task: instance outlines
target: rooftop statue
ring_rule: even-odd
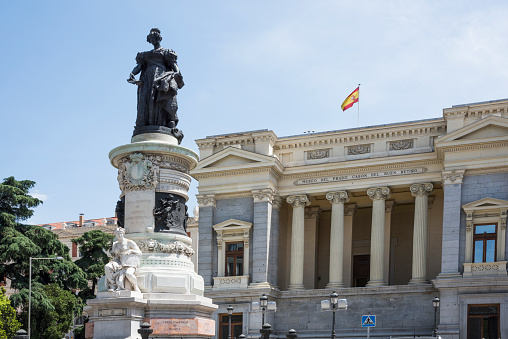
[[[153,50],[138,53],[136,57],[136,65],[130,74],[128,82],[138,86],[137,99],[137,116],[135,129],[133,135],[145,133],[163,133],[172,135],[177,139],[179,144],[183,138],[183,133],[176,128],[179,120],[177,114],[177,91],[184,86],[183,78],[177,64],[177,55],[173,50],[162,48],[160,44],[162,37],[158,28],[152,28],[146,40],[154,46]],[[139,81],[134,77],[140,73]]]

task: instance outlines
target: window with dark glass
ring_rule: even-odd
[[[474,263],[491,262],[496,262],[496,251],[497,229],[497,224],[479,224],[474,226],[473,245],[473,253]]]
[[[242,313],[234,313],[231,317],[231,326],[232,338],[236,338],[242,334],[242,325],[243,317]],[[220,314],[219,317],[220,321],[219,328],[219,339],[229,339],[229,319],[228,314]]]
[[[243,269],[244,247],[244,242],[237,242],[235,243],[226,243],[226,269],[225,276],[243,276]]]
[[[468,305],[468,330],[467,339],[495,339],[500,338],[499,327],[499,321],[500,317],[499,310],[499,304],[495,305]]]

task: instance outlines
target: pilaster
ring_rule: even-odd
[[[218,266],[217,257],[218,254],[217,249],[217,244],[214,240],[213,222],[216,203],[215,195],[211,194],[206,195],[196,195],[199,206],[199,221],[198,225],[199,233],[199,245],[200,249],[198,259],[199,266],[198,267],[198,274],[203,277],[205,285],[205,290],[211,289],[213,278],[213,268]]]
[[[390,284],[389,278],[390,276],[390,262],[391,240],[391,219],[392,213],[396,204],[395,201],[391,200],[385,202],[385,223],[384,246],[384,251],[385,259],[383,269],[383,273],[387,283]]]
[[[322,210],[318,207],[307,207],[305,210],[304,233],[304,284],[307,289],[314,289],[317,287],[318,247],[318,241],[319,219]]]
[[[352,277],[352,230],[354,214],[356,213],[357,209],[357,204],[345,204],[344,209],[344,239],[343,262],[343,280],[345,287],[351,287]]]
[[[337,191],[335,192],[330,192],[326,194],[326,198],[331,202],[332,206],[331,226],[330,235],[330,251],[329,282],[326,288],[337,288],[344,287],[343,277],[344,245],[344,204],[349,201],[350,197],[346,191]]]
[[[459,266],[460,229],[461,196],[462,190],[462,183],[465,170],[444,170],[442,173],[442,182],[444,194],[443,213],[443,227],[441,272],[437,278],[451,278],[460,277]]]

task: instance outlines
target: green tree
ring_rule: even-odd
[[[10,302],[5,294],[6,290],[2,287],[0,287],[0,339],[10,338],[14,335],[17,330],[21,328],[21,325],[17,319],[16,314],[16,310],[12,307]]]
[[[42,201],[29,195],[29,191],[35,184],[32,180],[16,181],[12,176],[0,183],[0,263],[0,279],[7,278],[11,280],[11,286],[19,291],[10,297],[13,306],[21,311],[20,319],[27,329],[29,282],[29,258],[44,258],[60,256],[65,260],[32,260],[32,316],[36,314],[47,320],[51,319],[49,314],[55,310],[54,302],[46,293],[44,289],[45,285],[56,284],[61,290],[71,290],[87,287],[87,282],[85,274],[77,265],[73,263],[69,255],[69,248],[59,241],[55,234],[41,227],[25,225],[20,222],[29,219],[33,214],[32,208],[38,206]],[[32,337],[37,338],[34,332]]]
[[[100,230],[95,230],[84,233],[81,237],[71,240],[78,245],[81,253],[81,258],[76,261],[76,265],[82,269],[86,274],[88,280],[92,282],[92,288],[88,292],[88,296],[94,296],[95,291],[95,287],[98,281],[98,279],[104,275],[104,266],[108,263],[110,259],[106,251],[111,251],[112,244],[114,237],[113,235],[107,234]]]

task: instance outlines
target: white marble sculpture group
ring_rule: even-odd
[[[140,264],[141,251],[135,242],[124,237],[126,231],[122,228],[117,228],[114,233],[117,240],[113,244],[111,253],[112,255],[112,259],[109,263],[105,265],[106,287],[109,291],[132,290],[138,292],[140,292],[137,282],[136,274]]]

